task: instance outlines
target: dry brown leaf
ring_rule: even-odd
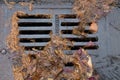
[[[98,31],[98,27],[97,23],[93,22],[92,23],[89,28],[92,32],[92,33],[96,33]]]

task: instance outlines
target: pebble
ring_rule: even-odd
[[[7,53],[6,49],[2,49],[0,52],[2,55],[6,55]]]

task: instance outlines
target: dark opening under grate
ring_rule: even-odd
[[[69,62],[65,64],[65,67],[73,67],[75,65],[73,64],[75,63]]]

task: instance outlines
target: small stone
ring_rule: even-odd
[[[7,54],[7,52],[4,48],[2,51],[1,49],[1,54],[3,54],[3,55]]]

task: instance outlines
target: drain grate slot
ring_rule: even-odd
[[[44,15],[46,14],[42,14],[32,15],[27,14],[20,16],[18,14],[18,18],[25,19],[23,18],[28,19],[32,19],[30,18],[35,19],[50,19],[51,17],[52,16],[48,14]]]
[[[31,27],[36,26],[40,26],[38,27],[43,26],[47,26],[45,27],[49,26],[48,27],[52,26],[52,23],[50,22],[20,22],[19,21],[18,26],[22,27],[21,26]]]
[[[20,39],[20,42],[25,43],[38,42],[46,42],[50,41],[50,38],[40,38],[36,39]]]
[[[75,14],[63,14],[59,15],[59,18],[67,18],[72,19],[73,17],[73,19],[76,18],[77,18]]]
[[[72,34],[72,30],[61,30],[62,34]],[[88,30],[84,30],[84,32],[88,34],[92,34],[92,31]]]
[[[81,38],[65,38],[67,39],[74,42],[90,42],[88,41],[97,42],[98,41],[98,37],[83,37]]]
[[[75,26],[79,24],[79,22],[63,22],[62,21],[61,26]]]
[[[52,31],[48,30],[44,30],[40,31],[41,30],[34,31],[28,30],[26,31],[20,31],[19,34],[25,34],[29,35],[34,34],[48,34]]]

